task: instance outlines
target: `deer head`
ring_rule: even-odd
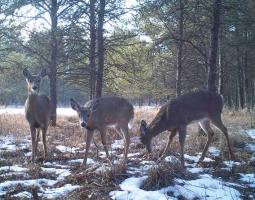
[[[141,119],[140,132],[140,139],[141,141],[145,146],[148,152],[151,153],[151,138],[149,134],[148,133],[148,129],[146,121],[142,120]]]
[[[48,73],[47,74],[47,69],[45,68],[43,69],[42,69],[40,73],[36,75],[31,75],[30,71],[28,69],[24,69],[23,71],[23,75],[25,76],[28,86],[28,91],[31,93],[38,94],[40,89],[40,87],[41,79],[47,75]]]
[[[84,128],[90,129],[90,126],[89,128],[88,123],[92,114],[97,110],[98,102],[98,100],[94,101],[89,107],[83,107],[78,104],[74,99],[70,99],[70,102],[72,109],[76,111],[78,115],[81,127]]]

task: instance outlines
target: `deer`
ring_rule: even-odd
[[[25,103],[25,117],[29,125],[31,134],[32,146],[32,162],[34,162],[37,155],[37,149],[38,143],[40,136],[40,131],[42,134],[42,138],[44,153],[44,159],[45,161],[47,157],[47,153],[46,136],[47,130],[50,123],[50,115],[51,111],[50,107],[50,100],[47,96],[43,94],[39,94],[40,88],[41,79],[47,75],[47,71],[44,67],[44,69],[42,69],[40,73],[36,75],[32,75],[28,69],[24,69],[23,71],[23,75],[25,76],[27,84],[28,92],[28,96]]]
[[[85,156],[82,164],[86,165],[89,150],[93,136],[94,131],[97,130],[100,132],[101,138],[102,143],[108,160],[110,160],[106,142],[106,129],[109,127],[113,127],[118,134],[123,137],[124,141],[124,162],[127,162],[127,158],[128,150],[130,142],[130,138],[128,130],[129,128],[129,123],[131,123],[134,117],[134,110],[133,105],[129,103],[126,99],[119,97],[115,97],[103,97],[91,100],[86,103],[83,107],[73,99],[70,99],[71,108],[77,112],[79,120],[80,125],[83,130],[87,130],[85,153]]]
[[[181,165],[184,169],[185,166],[184,159],[184,149],[186,134],[187,125],[195,121],[197,121],[202,129],[207,135],[207,141],[205,145],[201,156],[198,163],[201,163],[204,159],[205,155],[212,140],[214,133],[211,127],[210,123],[211,123],[224,134],[227,141],[228,148],[231,158],[234,159],[234,155],[230,144],[228,132],[222,121],[221,116],[223,108],[223,100],[222,96],[214,92],[206,91],[197,91],[188,93],[175,98],[169,101],[164,105],[160,109],[151,123],[148,126],[145,120],[141,120],[140,129],[140,140],[145,146],[148,152],[151,153],[151,144],[152,138],[163,132],[168,130],[170,132],[167,144],[160,158],[160,161],[167,152],[173,139],[178,132],[179,136],[179,140],[181,159]]]

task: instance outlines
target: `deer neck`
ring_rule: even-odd
[[[164,131],[168,130],[167,129],[166,124],[164,121],[164,119],[160,119],[158,120],[153,120],[151,124],[148,127],[148,135],[152,136],[150,137],[154,137],[156,136]]]
[[[38,94],[30,92],[28,92],[28,98],[27,99],[30,104],[34,104],[37,100],[38,96]]]

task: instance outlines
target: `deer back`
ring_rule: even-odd
[[[122,124],[128,124],[128,123],[134,116],[134,109],[132,105],[126,99],[118,97],[104,97],[88,102],[84,106],[86,107],[91,107],[95,104],[95,111],[92,112],[89,118],[88,122],[88,126],[96,128],[102,126],[107,126],[117,124],[121,125]]]
[[[183,95],[174,99],[170,101],[167,110],[167,117],[169,124],[171,124],[175,126],[186,125],[192,122],[193,121],[199,120],[203,118],[210,118],[216,116],[220,116],[222,111],[223,106],[223,102],[221,97],[219,94],[208,91],[197,91],[199,92],[194,92]]]

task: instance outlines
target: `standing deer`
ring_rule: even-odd
[[[85,156],[83,162],[86,165],[88,153],[93,135],[94,130],[99,130],[101,137],[102,143],[108,159],[109,159],[109,154],[107,149],[106,140],[106,128],[114,126],[116,131],[124,138],[125,145],[124,152],[124,161],[127,161],[128,148],[130,143],[130,137],[128,131],[128,126],[129,122],[133,119],[134,115],[134,109],[132,105],[128,101],[123,98],[117,97],[103,97],[97,99],[88,101],[83,107],[78,104],[74,99],[70,99],[71,107],[77,112],[79,119],[81,128],[87,128],[86,149]]]
[[[40,130],[42,133],[42,139],[44,150],[44,158],[45,160],[47,156],[46,135],[47,130],[50,122],[50,102],[49,98],[45,95],[41,94],[39,94],[40,86],[41,79],[47,75],[47,73],[46,69],[44,69],[37,75],[31,75],[31,73],[26,69],[23,70],[23,75],[25,76],[28,87],[28,96],[25,103],[25,116],[29,124],[31,133],[32,145],[32,159],[33,163],[37,154],[37,148],[40,135]]]
[[[151,152],[151,142],[152,138],[156,136],[160,133],[167,130],[172,132],[169,136],[168,142],[163,152],[162,157],[166,154],[173,139],[177,132],[179,133],[179,141],[181,149],[181,163],[184,168],[184,146],[186,135],[186,129],[187,125],[194,121],[199,121],[199,125],[204,131],[207,135],[207,142],[204,148],[201,156],[198,162],[202,162],[208,149],[210,143],[211,143],[214,133],[210,126],[210,122],[214,124],[217,128],[223,132],[227,140],[228,148],[232,159],[235,158],[231,148],[227,128],[223,124],[221,119],[221,115],[223,107],[223,102],[222,98],[219,94],[208,91],[197,91],[180,96],[174,99],[163,105],[153,120],[148,127],[144,120],[141,121],[140,131],[141,137],[141,141],[146,147],[149,153]]]

